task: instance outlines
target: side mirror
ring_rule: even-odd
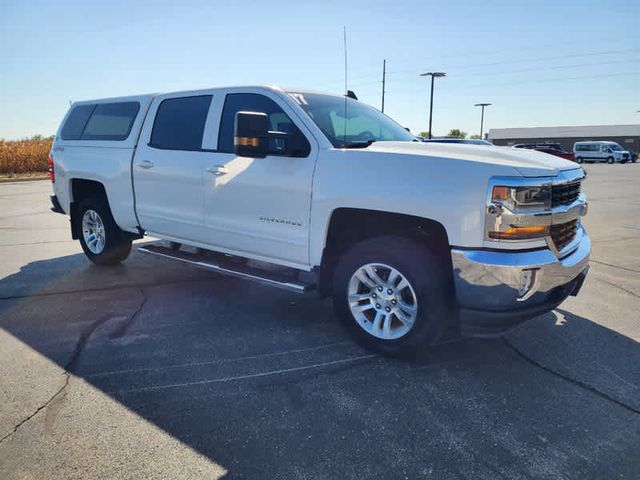
[[[285,132],[269,130],[269,122],[267,113],[241,111],[236,113],[234,125],[234,152],[239,156],[255,157],[260,158],[271,154],[280,155],[287,154],[288,134]]]
[[[268,143],[268,127],[269,125],[267,113],[241,111],[236,113],[234,125],[234,151],[238,156],[257,157],[265,157],[269,152]]]

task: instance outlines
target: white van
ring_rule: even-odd
[[[575,158],[578,163],[589,162],[598,162],[605,161],[611,164],[619,162],[625,163],[631,159],[631,155],[629,151],[625,150],[617,143],[609,141],[592,141],[590,142],[575,142],[573,149]]]

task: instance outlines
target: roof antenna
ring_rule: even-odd
[[[347,39],[346,26],[343,26],[344,57],[344,122],[343,143],[343,147],[345,147],[347,143],[346,141],[347,123],[347,97],[349,92],[348,89],[348,81],[347,74],[348,76],[347,61]]]

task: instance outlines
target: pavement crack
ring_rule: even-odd
[[[40,412],[45,409],[68,387],[70,380],[70,374],[66,370],[63,374],[65,378],[63,385],[43,404],[36,409],[33,413],[26,417],[13,427],[12,431],[7,434],[0,439],[0,445],[5,441],[11,437],[26,423],[36,416]]]
[[[80,335],[70,358],[64,368],[66,372],[71,372],[76,366],[81,354],[94,332],[111,318],[113,318],[109,315],[105,315],[90,324],[88,328],[83,331]]]
[[[607,284],[616,288],[637,298],[640,298],[640,295],[628,289],[609,281],[603,279],[603,278],[596,276],[593,277],[597,280]]]
[[[81,354],[96,330],[110,319],[110,316],[106,315],[91,323],[89,327],[82,332],[79,337],[71,357],[65,365],[63,374],[65,378],[63,384],[46,402],[41,405],[32,413],[15,425],[11,431],[0,439],[0,445],[12,436],[25,424],[50,405],[54,400],[60,396],[69,385],[71,377],[71,373],[76,366]],[[140,289],[142,300],[136,309],[125,323],[117,328],[111,335],[117,337],[124,335],[129,327],[135,320],[147,302],[148,298],[142,289]]]
[[[126,321],[120,323],[109,335],[109,339],[115,339],[123,337],[139,315],[142,310],[148,301],[148,297],[142,288],[140,288],[139,292],[142,298],[142,300],[139,305],[137,309],[132,313]]]
[[[5,247],[27,246],[37,245],[50,244],[68,243],[72,243],[74,241],[70,240],[61,240],[57,241],[52,241],[30,242],[22,243],[8,244],[4,244],[0,245],[0,248]]]
[[[138,287],[139,288],[157,287],[177,285],[193,283],[200,283],[204,280],[201,278],[194,279],[177,280],[166,282],[160,282],[141,284],[132,283],[128,284],[124,283],[112,286],[99,288],[90,288],[67,290],[25,294],[12,295],[0,297],[0,301],[7,300],[17,300],[29,298],[34,298],[47,297],[59,295],[67,295],[80,294],[94,292],[102,292],[115,291]],[[211,280],[215,280],[215,277],[211,276]]]
[[[623,270],[636,273],[640,273],[640,270],[638,270],[609,263],[590,258],[590,262],[591,262]]]
[[[551,374],[600,397],[625,409],[633,413],[640,415],[640,410],[637,409],[586,383],[580,380],[567,376],[548,367],[528,356],[504,337],[500,337],[505,346],[526,362]]]

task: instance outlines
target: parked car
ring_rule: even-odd
[[[544,142],[540,143],[531,143],[517,144],[513,145],[513,148],[524,148],[528,149],[545,148],[550,148],[561,151],[564,151],[564,149],[560,143],[555,143]]]
[[[493,143],[487,140],[475,139],[446,138],[433,138],[429,139],[421,136],[421,141],[429,143],[450,143],[463,144],[484,145],[493,146]]]
[[[603,141],[594,141],[590,142],[576,142],[573,149],[577,163],[590,162],[601,162],[605,161],[609,163],[625,163],[628,161],[633,160],[630,152],[624,149],[617,142]]]
[[[570,295],[577,295],[587,272],[591,242],[580,221],[588,207],[580,186],[585,174],[581,168],[561,158],[535,152],[470,145],[423,143],[381,112],[352,98],[271,87],[237,87],[76,102],[72,105],[55,136],[50,157],[53,211],[70,215],[71,238],[78,239],[88,259],[99,265],[114,265],[128,258],[134,240],[148,235],[172,242],[169,247],[157,242],[138,246],[139,251],[300,293],[313,290],[332,298],[335,312],[352,336],[367,348],[387,354],[408,355],[434,343],[457,336],[499,332],[552,309]]]
[[[559,150],[555,148],[545,147],[536,147],[532,149],[534,150],[564,158],[571,161],[575,161],[575,157],[573,153],[564,151],[565,150]]]

